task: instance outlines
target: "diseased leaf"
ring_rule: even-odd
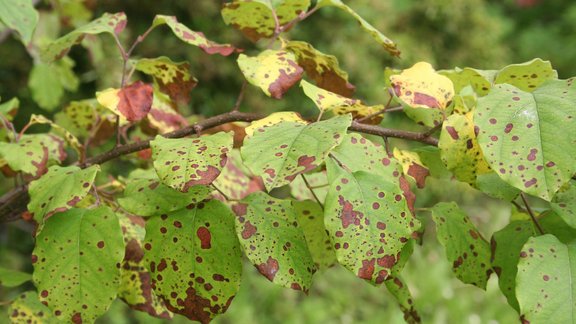
[[[394,267],[398,262],[403,248],[419,227],[420,223],[414,217],[399,181],[400,172],[396,171],[396,177],[364,171],[348,172],[330,159],[327,163],[328,174],[336,175],[330,185],[325,204],[325,225],[334,246],[338,262],[362,279],[367,280],[374,284],[381,284],[391,275]],[[356,159],[363,160],[360,164],[368,164],[370,160],[364,156],[359,155]],[[398,169],[396,163],[389,163],[387,169]],[[344,165],[351,171],[355,166]],[[372,160],[373,164],[381,160]],[[379,166],[384,169],[386,165]]]
[[[565,244],[559,241],[555,236],[549,234],[531,238],[522,248],[518,265],[518,273],[516,279],[516,294],[520,308],[521,320],[526,322],[537,323],[572,323],[576,317],[576,285],[576,242]]]
[[[32,279],[32,275],[28,273],[12,270],[0,267],[0,286],[9,287],[16,287]]]
[[[417,323],[421,323],[421,319],[414,305],[414,300],[406,284],[403,279],[399,276],[394,276],[385,281],[385,284],[388,290],[394,297],[399,305],[401,309],[404,314],[404,319],[408,324]]]
[[[474,118],[474,122],[479,129],[478,140],[486,159],[490,165],[504,181],[525,192],[550,201],[558,190],[576,173],[576,165],[573,160],[576,152],[576,117],[576,89],[573,85],[574,78],[567,80],[548,80],[532,92],[526,92],[507,84],[496,85],[488,95],[479,99]]]
[[[285,113],[271,114],[263,120],[246,128],[247,137],[245,139],[241,152],[245,165],[255,174],[261,175],[265,186],[268,191],[274,188],[290,183],[298,175],[314,169],[322,164],[330,150],[340,143],[350,125],[351,120],[349,115],[335,117],[324,121],[308,124],[302,120],[297,121],[283,120]],[[299,120],[293,112],[292,118]]]
[[[234,149],[230,152],[225,166],[220,175],[214,182],[215,187],[221,191],[229,198],[235,200],[240,200],[244,198],[249,194],[253,192],[260,191],[263,189],[262,183],[257,179],[249,175],[242,163],[239,150]]]
[[[8,312],[10,315],[10,322],[14,324],[27,324],[31,323],[56,324],[60,322],[54,317],[50,308],[40,302],[38,294],[36,291],[27,291],[14,300],[11,304]]]
[[[173,104],[169,101],[170,99],[168,96],[158,91],[154,91],[154,95],[151,109],[146,117],[151,127],[156,129],[161,134],[171,132],[180,129],[189,125],[188,121],[174,109]]]
[[[401,100],[404,105],[406,114],[412,119],[419,123],[432,127],[438,125],[445,119],[446,111],[454,96],[454,87],[452,81],[448,78],[436,72],[430,64],[425,62],[419,62],[410,68],[404,70],[401,74],[390,76],[391,84],[394,90],[395,95]]]
[[[390,39],[384,35],[366,21],[351,8],[349,7],[340,0],[319,0],[316,5],[318,8],[328,6],[333,6],[338,8],[346,12],[352,16],[360,25],[365,31],[369,33],[371,37],[387,51],[390,55],[399,57],[401,52],[397,49],[397,45]]]
[[[494,233],[491,239],[491,248],[492,254],[491,258],[492,266],[498,276],[500,289],[509,302],[507,303],[519,312],[519,307],[515,292],[516,284],[517,266],[520,255],[520,251],[529,238],[538,235],[531,221],[521,220],[511,222],[505,227],[499,231]]]
[[[110,88],[96,93],[97,101],[103,106],[107,108],[117,115],[122,117],[125,120],[132,122],[138,121],[146,117],[152,106],[153,98],[153,87],[140,81],[137,81],[120,89]]]
[[[568,186],[563,187],[556,195],[551,203],[551,207],[554,212],[558,214],[568,225],[576,229],[576,181],[570,181]]]
[[[227,206],[216,200],[201,202],[190,208],[150,218],[146,225],[145,253],[144,258],[151,272],[153,287],[156,293],[162,297],[170,311],[183,315],[192,320],[208,323],[214,316],[225,312],[239,289],[242,270],[240,247],[234,231],[234,216]]]
[[[491,267],[490,258],[491,253],[489,244],[481,235],[465,213],[454,202],[448,203],[441,202],[435,205],[432,209],[432,217],[436,225],[437,237],[440,243],[444,246],[449,263],[452,262],[452,269],[458,279],[465,283],[472,284],[485,290],[487,281],[492,271]]]
[[[296,214],[297,221],[304,233],[310,253],[317,269],[324,269],[333,266],[336,262],[336,257],[330,238],[327,233],[324,223],[324,212],[322,207],[317,202],[309,200],[303,201],[291,201]]]
[[[231,133],[220,132],[216,134],[194,138],[169,139],[158,135],[150,144],[152,151],[154,163],[154,167],[162,183],[182,192],[188,192],[189,188],[195,185],[207,185],[212,183],[220,174],[227,161],[227,153],[232,150],[233,140]]]
[[[30,201],[28,204],[28,209],[41,230],[44,220],[55,213],[62,212],[72,208],[86,196],[94,182],[96,175],[100,170],[100,165],[94,165],[85,169],[74,166],[63,167],[57,166],[53,166],[49,168],[47,173],[38,179],[30,183],[29,187]]]
[[[384,109],[384,105],[367,106],[363,104],[361,100],[344,97],[340,95],[315,86],[302,79],[300,85],[303,89],[306,96],[312,100],[321,112],[330,111],[338,115],[351,114],[354,119],[366,117]],[[372,124],[378,124],[382,119],[382,115],[377,115],[364,122]]]
[[[312,256],[308,248],[304,232],[297,220],[296,211],[289,200],[282,200],[271,197],[262,191],[250,195],[233,207],[236,216],[236,233],[247,257],[260,273],[273,283],[284,287],[307,292],[311,286],[312,276],[316,269]]]
[[[290,22],[306,12],[306,11],[310,6],[311,0],[271,0],[272,5],[273,5],[280,25],[284,25]]]
[[[83,152],[83,146],[77,138],[70,132],[65,128],[55,123],[44,116],[40,115],[32,114],[29,121],[28,125],[41,124],[47,124],[51,126],[53,132],[57,133],[60,136],[65,139],[69,146],[77,152],[78,156],[82,156]]]
[[[43,231],[37,236],[36,245],[32,257],[34,268],[33,278],[40,294],[40,300],[53,310],[53,314],[61,321],[79,323],[83,321],[92,322],[106,311],[116,297],[120,279],[120,270],[118,266],[123,259],[124,249],[121,230],[117,217],[109,207],[99,207],[91,210],[85,209],[72,209],[62,213],[57,213],[46,221]]]
[[[205,36],[202,32],[197,32],[191,30],[183,24],[179,22],[175,16],[156,15],[152,24],[152,28],[165,24],[166,24],[179,39],[188,44],[198,47],[208,54],[219,54],[225,56],[232,54],[237,49],[230,44],[219,44],[209,40]]]
[[[248,0],[236,0],[236,1],[225,3],[221,11],[222,16],[225,23],[232,26],[240,31],[249,39],[253,42],[255,42],[262,38],[269,38],[274,35],[276,24],[274,20],[274,15],[272,6],[270,1],[262,0],[246,1]]]
[[[291,194],[295,199],[300,200],[315,200],[314,196],[311,192],[302,178],[304,176],[314,192],[317,198],[323,203],[325,199],[327,193],[328,187],[328,182],[325,170],[322,172],[317,172],[307,173],[295,178],[289,185],[290,186]]]
[[[103,33],[107,33],[118,36],[124,29],[127,22],[126,15],[122,12],[113,14],[105,13],[99,18],[74,30],[66,35],[61,37],[42,48],[40,54],[43,61],[49,63],[62,58],[66,55],[72,46],[81,42],[87,33],[93,35]]]
[[[276,99],[281,99],[286,91],[289,89],[301,79],[304,70],[297,64],[295,55],[291,52],[283,50],[266,50],[253,57],[242,54],[241,53],[237,61],[241,71],[248,82],[262,89],[266,95]]]
[[[393,154],[396,159],[401,164],[402,168],[404,174],[414,179],[418,188],[424,188],[426,179],[429,175],[429,171],[427,167],[422,163],[418,154],[414,152],[404,150],[400,150],[394,147]]]
[[[33,2],[29,1],[11,0],[0,0],[0,20],[5,26],[18,32],[22,42],[26,47],[30,43],[39,18],[38,12],[35,10]]]
[[[355,86],[348,82],[348,74],[340,68],[337,58],[332,55],[328,55],[321,52],[314,48],[311,44],[300,41],[291,41],[286,44],[285,49],[295,54],[299,66],[301,66],[309,77],[314,80],[317,86],[330,92],[338,94],[345,97],[351,97],[355,90]]]
[[[466,86],[471,86],[474,92],[479,96],[484,96],[489,92],[496,76],[499,71],[497,70],[480,70],[467,67],[463,69],[457,68],[453,70],[448,70],[438,71],[438,73],[447,77],[453,82],[455,93],[460,93]]]
[[[497,84],[507,83],[516,87],[523,91],[530,92],[535,89],[545,81],[558,78],[557,71],[553,69],[551,63],[548,61],[543,61],[540,57],[524,63],[509,65],[499,71],[495,78],[494,83]]]
[[[105,123],[115,123],[116,115],[110,112],[102,106],[94,99],[86,99],[88,100],[72,101],[65,107],[54,115],[54,119],[57,124],[63,127],[79,138],[85,139],[90,136],[93,132],[103,130]]]
[[[44,174],[50,165],[58,164],[66,159],[67,155],[64,149],[64,142],[60,137],[49,134],[24,134],[17,143],[10,143],[0,142],[0,167],[7,165],[14,171],[21,171],[36,178]]]

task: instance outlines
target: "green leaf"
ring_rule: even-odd
[[[316,49],[309,43],[300,41],[291,41],[286,44],[285,49],[295,54],[299,66],[301,66],[309,77],[314,80],[318,87],[345,97],[352,97],[356,87],[348,82],[348,74],[340,68],[337,58],[332,55],[328,55],[321,52]]]
[[[241,200],[249,194],[253,192],[262,190],[263,186],[259,180],[249,175],[249,171],[245,168],[242,162],[239,150],[235,149],[230,152],[225,166],[220,175],[214,182],[214,186],[222,192],[229,198],[235,200]]]
[[[72,46],[81,42],[86,34],[93,35],[103,33],[108,33],[114,35],[116,38],[124,29],[127,22],[126,15],[122,12],[113,14],[105,13],[99,18],[74,30],[66,35],[61,37],[42,48],[40,54],[43,61],[47,63],[60,59],[66,55]]]
[[[492,271],[490,264],[490,259],[491,253],[489,245],[481,235],[465,213],[454,202],[448,203],[441,202],[435,205],[432,209],[432,217],[436,225],[438,239],[445,249],[447,258],[452,264],[452,269],[458,279],[465,283],[472,284],[485,290],[487,281]]]
[[[240,0],[236,0],[236,1],[225,3],[221,11],[222,16],[225,23],[232,26],[240,31],[248,38],[252,41],[255,42],[262,38],[271,38],[274,34],[276,25],[274,19],[273,9],[270,1],[264,0],[256,0],[252,1]]]
[[[151,28],[154,28],[161,25],[166,24],[179,39],[188,44],[198,47],[208,54],[219,54],[225,56],[232,54],[237,49],[230,44],[219,44],[207,39],[203,33],[190,30],[187,26],[179,22],[175,16],[156,15]]]
[[[523,91],[530,92],[534,90],[545,81],[558,78],[557,71],[553,69],[551,63],[548,61],[543,61],[540,57],[524,63],[509,65],[499,71],[494,80],[494,84],[499,84],[506,83],[514,86]]]
[[[266,50],[261,52],[256,56],[252,57],[240,54],[237,61],[241,71],[248,82],[261,88],[267,96],[277,99],[281,99],[286,91],[289,89],[301,79],[304,70],[297,64],[295,55],[291,52],[284,50]]]
[[[302,178],[302,176],[306,178],[306,180],[312,188],[317,198],[323,203],[325,200],[328,188],[328,182],[326,172],[312,172],[295,178],[289,185],[291,194],[295,199],[300,200],[315,200],[314,196]]]
[[[16,287],[32,279],[32,275],[27,273],[8,269],[0,267],[0,286],[9,287]]]
[[[95,128],[100,127],[105,120],[112,116],[115,123],[115,116],[107,112],[105,108],[99,105],[97,101],[93,99],[86,99],[88,100],[72,101],[60,111],[55,114],[54,119],[57,124],[63,127],[76,136],[80,138],[85,139],[89,136]]]
[[[84,153],[83,146],[77,138],[70,132],[65,128],[57,124],[45,117],[41,115],[31,114],[30,120],[28,124],[29,126],[37,124],[47,124],[51,126],[52,131],[60,136],[65,139],[69,146],[76,151],[79,157]]]
[[[68,156],[64,150],[63,140],[57,136],[49,134],[31,134],[33,135],[24,134],[17,143],[0,143],[0,166],[8,165],[14,171],[21,171],[34,177],[38,177],[45,173],[48,167],[54,164],[62,162]]]
[[[576,316],[576,287],[574,283],[576,279],[576,242],[564,244],[550,234],[529,239],[520,252],[520,260],[518,264],[518,274],[516,278],[516,293],[520,307],[521,319],[526,322],[537,323],[574,323]]]
[[[300,15],[305,13],[310,6],[311,2],[310,0],[271,0],[272,5],[273,5],[280,25],[284,25],[299,17]]]
[[[1,115],[9,121],[12,121],[13,119],[16,115],[18,111],[20,104],[20,102],[18,98],[15,97],[10,100],[2,103],[1,105],[0,103],[0,115]],[[0,123],[0,128],[4,127],[4,125]]]
[[[70,58],[67,57],[57,62],[50,64],[38,63],[33,66],[28,82],[28,85],[31,91],[32,97],[37,104],[46,111],[55,111],[58,107],[66,90],[71,91],[76,91],[79,85],[79,80],[73,70],[75,63]]]
[[[124,197],[118,199],[118,203],[127,211],[135,215],[146,216],[158,215],[178,210],[183,208],[191,204],[200,202],[208,197],[212,191],[211,187],[200,185],[192,186],[185,192],[181,192],[163,184],[157,179],[134,179],[129,181],[124,192]]]
[[[351,8],[349,7],[340,0],[319,0],[316,6],[319,8],[329,6],[333,6],[338,8],[346,12],[352,16],[360,25],[365,31],[369,33],[371,37],[387,51],[390,55],[399,57],[401,52],[397,49],[397,45],[390,39],[384,35],[366,21]]]
[[[350,173],[343,169],[334,162],[330,161],[327,165],[329,174],[339,174],[331,183],[325,203],[325,225],[334,246],[338,262],[361,278],[370,281],[375,284],[381,284],[391,275],[394,267],[398,262],[403,248],[418,228],[420,224],[414,217],[410,210],[409,204],[400,185],[399,178],[401,173],[396,171],[397,177],[389,177],[365,171],[358,171]],[[381,168],[398,169],[398,165],[390,162],[387,167],[382,164]],[[364,156],[358,154],[357,159],[366,160]]]
[[[8,312],[10,315],[10,322],[13,324],[26,324],[31,323],[54,324],[60,323],[53,315],[52,310],[40,302],[39,297],[36,291],[27,291],[13,301]]]
[[[191,209],[186,209],[150,218],[146,224],[145,255],[145,262],[149,267],[155,292],[163,298],[169,310],[175,313],[183,315],[190,319],[206,323],[210,321],[214,316],[225,312],[239,289],[242,271],[240,246],[234,232],[234,216],[227,206],[216,200],[198,203]]]
[[[316,269],[311,253],[308,248],[304,232],[297,220],[296,212],[291,201],[272,198],[262,191],[250,195],[233,207],[236,214],[236,232],[245,253],[251,263],[255,265],[259,272],[269,280],[277,285],[307,292],[311,286],[312,276]]]
[[[414,300],[406,284],[403,279],[399,276],[394,276],[385,281],[385,284],[388,290],[394,297],[398,303],[401,309],[404,314],[404,319],[408,324],[417,323],[421,323],[421,319],[414,305]]]
[[[39,19],[38,13],[35,9],[32,1],[10,0],[0,0],[0,21],[9,28],[17,31],[24,45],[28,46],[32,39],[33,34]]]
[[[453,70],[448,70],[437,72],[449,78],[454,84],[455,93],[460,93],[466,86],[471,86],[474,92],[479,96],[483,96],[489,93],[496,76],[499,71],[497,70],[480,70],[467,67],[463,69],[457,68]]]
[[[551,207],[570,227],[576,228],[576,181],[570,181],[568,186],[562,188],[556,195],[551,203]]]
[[[322,207],[317,202],[309,200],[303,201],[295,201],[291,202],[296,214],[297,221],[304,233],[310,253],[317,269],[324,269],[333,266],[336,262],[336,257],[330,238],[327,233],[324,223],[324,212]]]
[[[261,175],[265,186],[269,190],[290,183],[298,175],[312,170],[322,164],[327,155],[334,147],[340,143],[351,123],[351,119],[349,115],[335,117],[324,121],[308,124],[293,113],[275,113],[262,120],[257,122],[246,128],[246,136],[241,152],[245,165],[255,174]]]
[[[520,251],[529,238],[537,235],[537,234],[531,221],[525,221],[512,221],[505,227],[499,231],[494,233],[491,239],[492,261],[492,267],[498,276],[500,289],[509,302],[507,303],[519,312],[519,307],[515,290],[516,284],[517,266],[520,255]]]
[[[576,165],[573,160],[576,155],[576,123],[576,106],[572,103],[576,102],[576,92],[572,86],[574,80],[548,80],[530,94],[508,84],[496,85],[488,95],[479,99],[473,122],[479,127],[478,141],[487,161],[503,180],[523,191],[550,201],[557,190],[565,184],[576,172]]]
[[[207,185],[212,183],[219,175],[227,160],[227,153],[232,150],[233,142],[232,133],[227,133],[222,132],[215,134],[192,139],[188,138],[176,139],[169,139],[158,135],[150,144],[153,153],[154,167],[162,183],[182,192],[188,192],[189,188],[195,185]]]
[[[56,213],[63,212],[73,207],[87,195],[93,184],[97,173],[101,170],[99,165],[94,165],[85,169],[74,166],[63,167],[55,166],[49,168],[47,173],[40,178],[30,183],[29,189],[30,201],[28,204],[28,209],[41,229],[45,219]]]
[[[576,241],[576,229],[571,227],[556,213],[552,210],[547,210],[539,215],[538,221],[543,230],[543,232],[548,234],[552,234],[559,240],[564,243],[571,243],[572,241]]]
[[[116,297],[120,279],[120,270],[118,266],[124,257],[124,247],[121,229],[117,217],[109,207],[100,207],[95,209],[72,209],[62,213],[55,214],[46,221],[43,231],[37,236],[36,245],[32,257],[34,268],[33,277],[39,292],[41,301],[51,308],[59,320],[69,322],[92,322],[106,311]]]

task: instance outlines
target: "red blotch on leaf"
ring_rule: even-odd
[[[362,266],[358,271],[357,276],[362,279],[371,280],[374,272],[375,261],[377,261],[373,258],[370,260],[362,260]]]
[[[139,121],[147,115],[151,108],[153,99],[153,89],[151,85],[138,81],[121,89],[118,93],[119,100],[118,109],[125,118],[130,121]]]
[[[208,228],[202,226],[197,229],[197,236],[200,240],[202,249],[210,249],[211,247],[211,234]]]
[[[266,262],[267,263],[262,263],[258,265],[257,266],[258,271],[268,279],[272,282],[274,280],[275,276],[279,269],[279,265],[277,260],[272,258],[273,257],[269,257]]]

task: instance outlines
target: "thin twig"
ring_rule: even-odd
[[[390,96],[389,99],[385,105],[384,108],[374,113],[368,115],[357,120],[358,122],[362,122],[370,119],[373,117],[377,116],[386,112],[386,111],[389,107],[393,98],[394,97]]]
[[[524,193],[522,191],[520,194],[521,198],[523,201],[527,211],[536,227],[541,235],[544,235],[545,233],[538,222],[526,198]]]
[[[515,206],[518,211],[522,212],[526,212],[526,210],[515,201],[514,200],[510,202]]]
[[[241,104],[244,98],[245,93],[248,83],[249,82],[245,79],[242,84],[239,94],[235,103],[233,107],[232,111],[238,111]]]
[[[392,157],[393,155],[392,151],[391,151],[388,137],[384,136],[383,135],[383,140],[386,153],[387,153],[388,157]]]
[[[210,185],[223,196],[227,201],[231,201],[231,198],[227,195],[213,183]]]
[[[440,129],[441,129],[443,124],[441,123],[437,124],[439,125],[433,126],[435,127],[429,129],[428,131],[424,132],[424,134],[426,137],[430,136],[435,132]]]
[[[324,207],[320,200],[314,191],[312,187],[309,183],[304,175],[305,174],[300,174],[306,186],[322,209],[324,210]]]

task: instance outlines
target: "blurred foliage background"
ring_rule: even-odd
[[[335,55],[357,89],[356,96],[371,104],[385,103],[388,97],[384,77],[385,68],[406,68],[419,61],[429,61],[437,70],[468,66],[483,69],[497,69],[509,64],[523,62],[536,57],[551,61],[562,79],[576,75],[576,66],[573,62],[576,55],[576,2],[560,0],[351,0],[345,2],[386,35],[396,41],[402,53],[401,59],[391,58],[363,32],[352,18],[335,8],[324,8],[294,28],[288,35],[290,39],[307,41],[323,52]],[[359,280],[342,268],[336,267],[317,274],[309,296],[274,286],[258,275],[253,267],[246,264],[244,282],[240,292],[227,313],[215,321],[221,323],[402,323],[402,313],[384,288],[373,287]],[[29,88],[34,59],[18,40],[0,29],[0,97],[4,101],[17,96],[21,102],[20,113],[15,123],[18,128],[27,122],[30,113],[41,113],[49,117],[69,101],[94,97],[95,91],[119,85],[121,61],[113,41],[109,36],[86,38],[83,47],[77,46],[70,52],[76,82],[73,76],[61,76],[58,82],[49,79]],[[422,246],[418,247],[403,273],[415,298],[415,303],[425,323],[508,323],[518,321],[518,316],[499,292],[495,275],[491,279],[486,293],[473,286],[466,286],[455,279],[434,234],[429,214],[421,212],[419,216],[427,227]],[[122,39],[127,45],[147,29],[156,14],[174,15],[191,29],[204,32],[209,39],[242,47],[248,55],[262,46],[252,44],[238,32],[224,25],[219,12],[221,1],[199,0],[190,1],[86,0],[52,0],[37,3],[42,19],[37,31],[37,36],[56,37],[106,12],[126,11],[129,22]],[[169,56],[176,61],[188,61],[199,84],[192,92],[192,103],[183,114],[213,115],[227,111],[233,106],[243,80],[234,57],[209,56],[179,41],[167,29],[158,28],[136,50],[135,57]],[[426,189],[417,191],[417,206],[427,207],[438,201],[456,201],[463,206],[487,238],[506,224],[510,215],[510,207],[487,197],[465,185],[445,177],[429,180]],[[27,223],[18,222],[0,227],[0,266],[32,272],[29,256],[34,246]],[[296,110],[309,118],[317,111],[296,86],[280,101],[266,97],[259,89],[249,86],[241,110],[266,113],[282,110]],[[99,323],[155,323],[149,316],[130,311],[119,301]],[[0,306],[32,285],[15,289],[0,288]],[[383,125],[401,128],[409,125],[400,113],[384,118]],[[37,105],[38,91],[47,93],[55,103],[53,109],[42,109]],[[0,175],[0,194],[7,192],[13,181]],[[0,307],[0,322],[6,322],[6,307]]]

